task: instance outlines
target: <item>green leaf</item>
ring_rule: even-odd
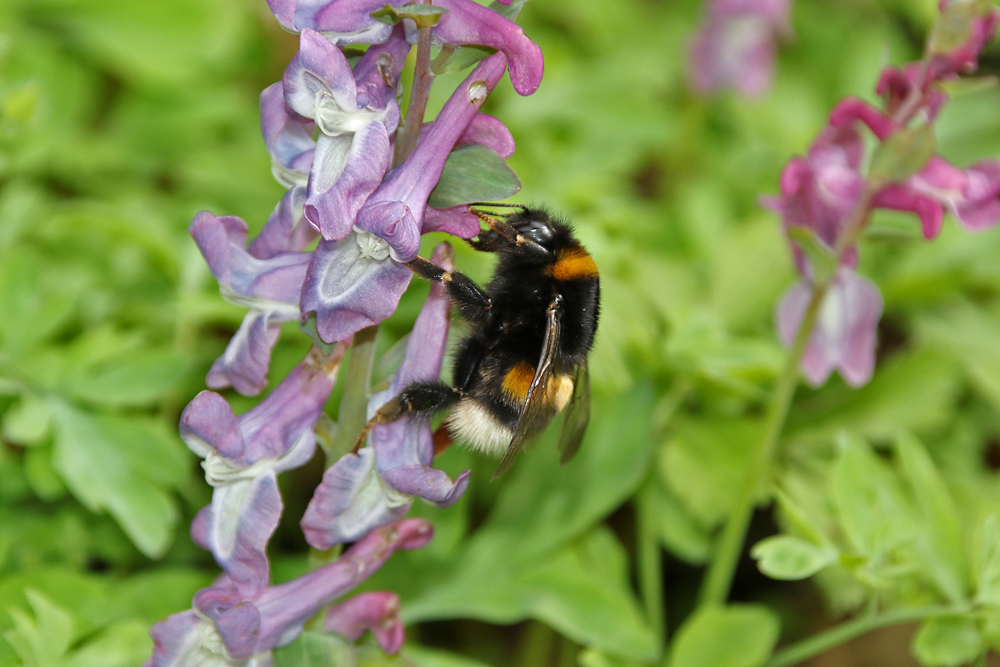
[[[839,441],[843,451],[832,472],[832,497],[837,509],[843,530],[859,554],[868,558],[873,558],[901,544],[912,540],[915,527],[902,500],[896,479],[890,475],[884,463],[877,459],[866,442],[859,437],[846,435]]]
[[[897,439],[896,450],[903,476],[910,488],[911,495],[924,518],[926,528],[920,531],[918,547],[924,558],[928,569],[944,596],[953,602],[964,600],[968,592],[968,575],[966,565],[966,550],[960,514],[940,474],[921,443],[910,434],[904,434]]]
[[[332,633],[303,632],[298,638],[286,646],[274,650],[273,657],[275,667],[353,667],[356,663],[354,646],[347,639]]]
[[[934,24],[928,40],[928,55],[937,55],[946,54],[963,46],[971,39],[975,21],[981,17],[993,7],[993,3],[986,0],[964,0],[957,2],[950,2],[944,8],[940,17]]]
[[[148,623],[141,621],[129,620],[110,625],[71,654],[63,667],[92,667],[96,665],[103,667],[131,667],[147,659],[152,650]]]
[[[65,385],[68,393],[81,401],[117,407],[147,405],[160,399],[166,392],[175,387],[187,371],[185,360],[171,350],[164,348],[144,348],[95,367],[88,367],[69,379]]]
[[[955,667],[969,663],[979,656],[983,648],[983,640],[974,619],[961,617],[946,617],[926,620],[914,639],[913,651],[921,663],[929,667]]]
[[[780,627],[777,617],[765,607],[752,605],[734,605],[705,609],[692,615],[680,628],[674,643],[671,662],[672,667],[760,667],[771,654],[777,640]]]
[[[44,263],[36,253],[26,249],[22,249],[5,257],[0,262],[0,338],[9,352],[15,355],[33,345],[46,339],[67,322],[76,306],[72,285],[68,291],[65,286],[58,291],[44,279],[40,268]]]
[[[928,123],[912,128],[902,128],[893,133],[880,144],[873,155],[870,168],[870,178],[877,184],[904,181],[924,167],[936,151],[937,147],[933,126]]]
[[[35,447],[25,451],[24,466],[25,473],[33,492],[41,499],[51,501],[59,499],[67,493],[66,487],[56,474],[52,464],[52,447]]]
[[[23,395],[3,414],[2,425],[2,433],[5,438],[23,446],[33,446],[42,443],[49,434],[50,418],[50,413],[46,402],[32,392]]]
[[[1000,518],[994,513],[989,513],[983,520],[976,533],[976,546],[974,562],[976,590],[976,601],[995,607],[1000,608]]]
[[[682,560],[694,565],[704,564],[708,559],[711,544],[709,530],[692,516],[670,490],[663,488],[658,475],[654,483],[650,484],[646,492],[648,501],[653,508],[652,516],[659,538],[666,549]]]
[[[52,409],[56,426],[54,465],[73,494],[92,511],[107,510],[122,527],[139,549],[151,557],[161,556],[169,545],[177,519],[176,501],[166,492],[186,477],[186,457],[178,443],[165,436],[162,425],[137,417],[121,417],[90,413],[60,402],[53,402]]]
[[[764,424],[759,420],[728,420],[715,418],[701,421],[689,420],[676,420],[673,437],[661,452],[658,469],[669,488],[681,501],[689,513],[706,526],[712,526],[724,520],[732,509],[745,483],[747,470],[751,463],[753,454],[760,445]]]
[[[449,652],[420,646],[408,641],[402,652],[404,658],[410,658],[419,667],[490,667],[485,663]]]
[[[31,589],[24,591],[35,618],[19,609],[7,609],[14,623],[14,629],[4,633],[5,637],[20,657],[25,667],[48,667],[62,664],[62,659],[69,647],[73,637],[72,616],[66,611],[40,592]]]
[[[449,155],[442,171],[441,176],[428,201],[429,205],[440,209],[478,202],[501,200],[516,194],[521,188],[520,180],[502,157],[491,148],[477,144],[468,144],[454,149]]]
[[[780,535],[761,540],[751,549],[750,556],[757,560],[758,567],[762,573],[774,579],[783,580],[798,580],[808,578],[837,559],[837,551],[831,548],[826,548],[790,535]]]

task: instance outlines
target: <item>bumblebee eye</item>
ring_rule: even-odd
[[[543,222],[533,221],[519,228],[519,233],[537,243],[543,244],[549,241],[553,238],[553,231],[550,226]]]

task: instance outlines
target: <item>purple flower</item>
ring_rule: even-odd
[[[214,487],[212,503],[200,511],[192,525],[192,539],[210,551],[231,581],[233,588],[245,595],[253,595],[267,583],[269,568],[265,548],[280,518],[282,504],[276,480],[277,473],[303,465],[313,454],[315,443],[312,428],[322,411],[331,390],[344,349],[341,344],[328,356],[314,350],[259,405],[237,418],[226,401],[220,395],[207,391],[200,392],[183,412],[180,423],[181,436],[190,449],[203,458],[207,482]]]
[[[230,302],[251,308],[241,326],[218,361],[214,364],[207,378],[208,386],[218,389],[231,385],[239,392],[248,395],[256,395],[265,385],[271,350],[277,338],[281,323],[299,318],[299,297],[310,260],[310,254],[298,252],[280,252],[268,257],[257,257],[246,250],[247,225],[235,216],[218,217],[204,210],[192,221],[190,232],[219,284],[223,297]],[[282,213],[282,203],[272,218],[275,226],[291,224],[282,215],[294,217],[292,202],[295,195],[291,193]]]
[[[504,54],[509,63],[512,85],[520,95],[529,95],[538,89],[543,71],[541,49],[527,38],[520,26],[497,13],[470,0],[436,0],[436,5],[448,10],[431,30],[436,42],[457,45],[480,45],[493,48]],[[372,13],[387,5],[402,7],[409,0],[322,0],[268,0],[269,5],[283,27],[291,31],[316,30],[334,44],[372,43],[377,44],[386,41],[392,32],[392,27],[371,17]]]
[[[443,507],[452,503],[461,496],[467,486],[469,471],[463,472],[453,483],[444,472],[431,467],[434,453],[429,419],[406,416],[392,423],[372,427],[369,445],[355,454],[347,454],[327,470],[302,520],[302,526],[308,542],[316,548],[325,549],[335,544],[350,541],[376,527],[405,515],[416,496]],[[441,284],[434,284],[410,335],[403,362],[386,391],[373,396],[369,404],[369,417],[373,416],[377,409],[414,381],[438,379],[446,345],[450,304]],[[431,260],[443,267],[451,269],[450,247],[440,243]]]
[[[908,185],[914,191],[928,197],[944,206],[966,229],[976,231],[996,225],[1000,220],[1000,160],[981,160],[965,170],[957,168],[938,156],[931,158],[926,166],[909,180]]]
[[[399,123],[399,112],[394,95],[374,63],[380,55],[390,61],[389,68],[397,73],[402,66],[408,48],[400,33],[384,47],[373,48],[358,66],[365,75],[363,82],[358,82],[343,53],[313,30],[303,30],[300,39],[300,49],[287,68],[282,81],[285,101],[289,110],[314,121],[319,130],[310,170],[304,216],[329,240],[341,239],[350,232],[359,207],[380,183],[391,161],[390,135]]]
[[[842,267],[832,282],[824,299],[813,331],[802,360],[802,369],[809,383],[814,386],[822,385],[834,370],[838,370],[848,384],[855,387],[863,385],[870,379],[874,368],[877,325],[882,311],[883,302],[877,287],[848,268]],[[780,336],[786,346],[791,346],[799,329],[814,288],[809,279],[803,278],[784,295],[777,310],[777,324]]]
[[[311,169],[316,143],[314,137],[316,129],[314,122],[288,110],[286,106],[281,82],[276,82],[262,91],[260,97],[261,120],[260,125],[266,148],[272,159],[272,172],[276,180],[285,187],[305,186]]]
[[[776,50],[775,37],[789,34],[788,19],[790,0],[708,0],[706,19],[696,35],[690,50],[690,73],[695,89],[704,94],[711,94],[728,87],[734,88],[744,95],[754,97],[762,95],[769,89],[772,77]]]
[[[193,609],[173,615],[153,627],[154,653],[143,667],[229,667],[270,665],[270,650],[288,644],[298,636],[305,622],[321,609],[354,588],[378,569],[398,549],[411,549],[423,547],[432,537],[431,525],[423,519],[408,519],[371,532],[357,542],[337,560],[287,583],[267,587],[253,594],[242,594],[225,578],[195,595]],[[381,609],[384,618],[397,628],[377,632],[376,636],[386,650],[399,649],[401,628],[387,600],[367,596],[361,601],[334,609],[326,619],[333,629],[341,629],[356,634],[358,629],[373,620]]]

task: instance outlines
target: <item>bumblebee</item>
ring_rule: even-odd
[[[418,276],[441,283],[460,316],[470,324],[469,334],[462,340],[453,364],[453,387],[439,381],[410,384],[378,411],[371,423],[389,423],[407,414],[428,416],[444,409],[451,409],[445,424],[452,437],[486,453],[503,455],[493,479],[507,471],[526,442],[543,430],[557,413],[566,412],[559,443],[562,463],[569,460],[579,447],[589,418],[589,383],[587,356],[593,343],[598,321],[600,284],[597,265],[567,224],[557,221],[544,210],[518,206],[516,212],[494,216],[472,209],[490,227],[468,243],[475,249],[498,254],[497,270],[484,290],[459,271],[447,271],[420,256],[407,264]]]

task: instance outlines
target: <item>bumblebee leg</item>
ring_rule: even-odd
[[[463,396],[460,392],[440,382],[425,382],[412,384],[405,388],[395,397],[382,406],[367,424],[359,436],[353,451],[355,454],[360,449],[372,427],[377,424],[387,424],[395,421],[409,414],[421,416],[428,416],[457,402]]]
[[[492,306],[492,302],[489,296],[472,280],[460,272],[456,271],[448,271],[421,257],[417,257],[406,265],[417,274],[431,281],[443,283],[450,299],[458,309],[461,316],[468,321],[478,323],[486,321]]]

